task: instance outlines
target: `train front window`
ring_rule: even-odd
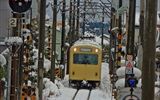
[[[91,64],[95,65],[98,64],[98,55],[96,54],[83,54],[77,53],[79,54],[74,54],[73,57],[73,63],[76,64]]]

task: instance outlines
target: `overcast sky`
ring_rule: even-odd
[[[112,2],[113,7],[117,8],[118,6],[118,1],[120,0],[109,0],[113,2],[113,4]],[[140,6],[140,0],[136,0],[136,11],[139,12]],[[47,14],[51,17],[52,17],[52,9],[49,7],[47,10]],[[129,2],[129,0],[122,0],[123,4],[123,6],[128,6]],[[158,8],[157,6],[159,12],[160,10],[160,0],[156,0],[158,1]],[[58,17],[58,20],[61,20],[61,14],[59,11],[58,15],[57,19]],[[66,16],[67,21],[69,17],[69,16],[67,11]],[[71,0],[66,0],[67,4],[65,5],[68,5],[69,8],[69,1]],[[101,0],[104,2],[108,2],[108,0]],[[47,2],[51,1],[53,0],[47,0]],[[95,1],[97,2],[97,0],[92,0]],[[82,0],[81,0],[82,2],[84,1]],[[61,1],[62,0],[60,0],[60,1]]]

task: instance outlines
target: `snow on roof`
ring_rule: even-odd
[[[116,74],[120,77],[125,77],[125,71],[126,67],[124,65],[122,68],[121,66],[118,70],[117,68]],[[141,73],[141,69],[140,71],[139,69],[134,67],[133,70],[133,72],[136,78],[137,76],[137,78],[141,77],[142,71]]]
[[[97,41],[86,39],[81,39],[77,41],[76,41],[74,45],[75,46],[80,46],[84,45],[89,46],[93,46],[99,48],[100,48],[102,47],[98,44],[100,43],[95,42]]]
[[[96,39],[79,39],[79,40],[75,42],[74,46],[85,45],[91,45],[96,47],[101,48],[101,38],[97,36],[92,34],[93,33],[86,32],[85,33],[84,37],[93,37]],[[108,45],[109,43],[110,42],[104,39],[103,41],[104,45]]]

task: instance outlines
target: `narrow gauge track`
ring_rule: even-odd
[[[77,89],[77,90],[74,95],[72,99],[73,100],[79,100],[77,98],[81,97],[82,99],[83,100],[89,100],[90,98],[90,96],[92,89],[89,90],[85,89]],[[82,94],[83,94],[83,95],[82,96]]]

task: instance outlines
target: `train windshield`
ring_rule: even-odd
[[[98,63],[98,55],[96,54],[84,54],[76,53],[78,54],[74,54],[73,57],[73,63],[76,64],[88,64],[97,65]]]

